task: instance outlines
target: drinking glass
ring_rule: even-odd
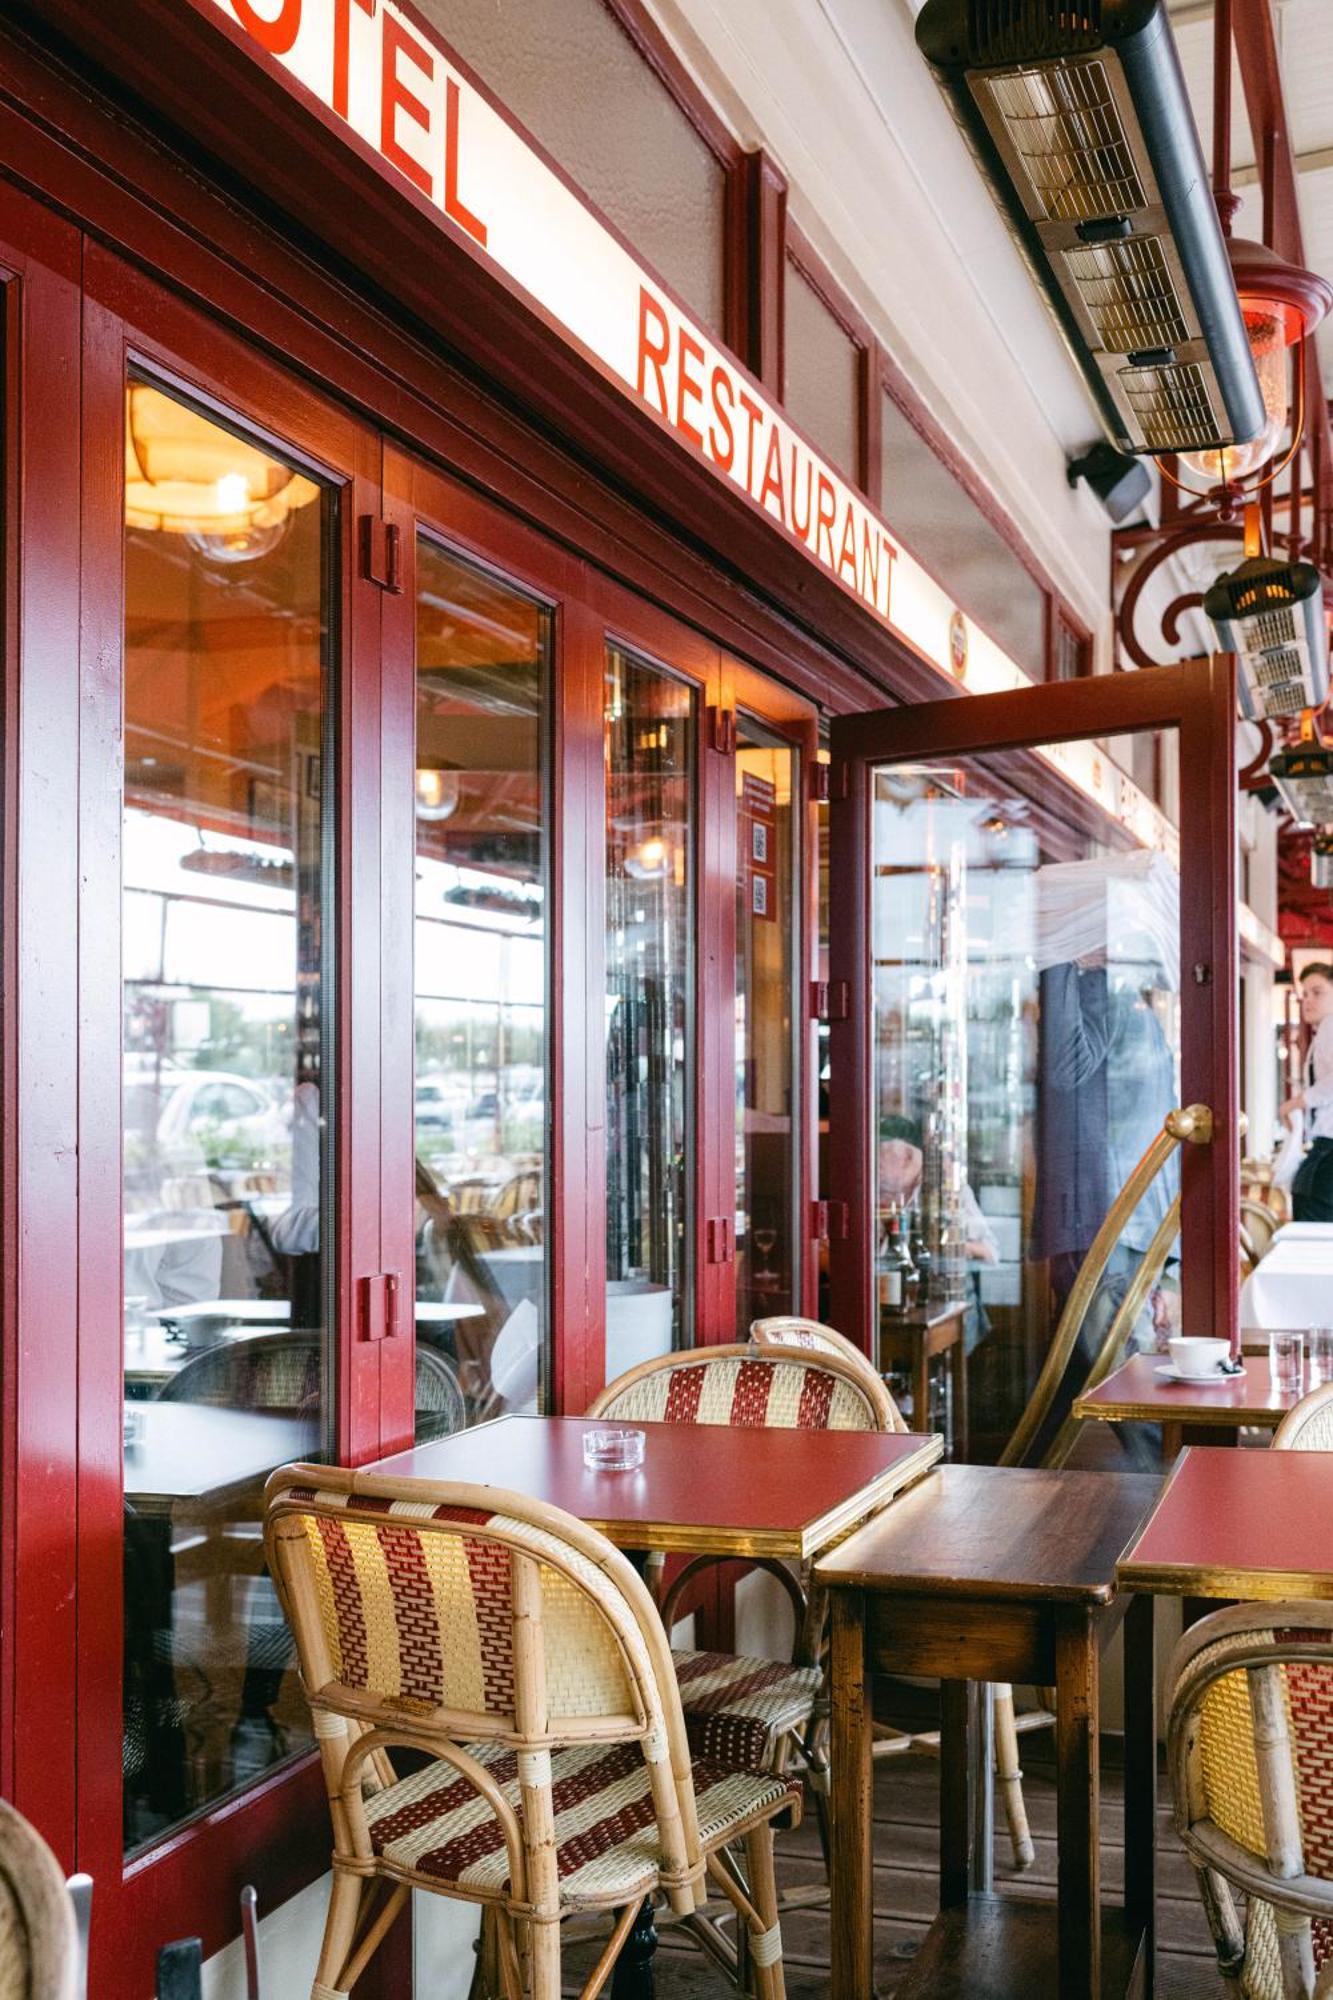
[[[1310,1388],[1333,1382],[1333,1327],[1311,1327],[1308,1333],[1310,1373]]]
[[[1274,1386],[1280,1393],[1300,1395],[1303,1387],[1304,1332],[1298,1330],[1273,1330],[1270,1339],[1270,1362]]]

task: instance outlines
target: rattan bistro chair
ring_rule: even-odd
[[[0,1800],[0,2000],[75,2000],[79,1971],[79,1942],[74,1907],[65,1878],[53,1853],[31,1824],[10,1805]]]
[[[835,1430],[900,1430],[905,1428],[887,1391],[834,1353],[803,1353],[733,1344],[670,1354],[639,1365],[608,1385],[594,1401],[588,1415],[619,1420],[717,1424],[743,1428],[796,1427]],[[750,1771],[781,1774],[798,1751],[808,1766],[816,1794],[823,1834],[827,1765],[823,1744],[825,1677],[822,1664],[823,1612],[808,1591],[808,1580],[774,1559],[751,1560],[777,1580],[794,1608],[795,1652],[791,1663],[711,1651],[677,1650],[673,1653],[688,1734],[696,1754],[719,1758]],[[684,1592],[694,1576],[720,1558],[701,1555],[685,1565],[662,1600],[662,1619],[670,1632]],[[660,1579],[660,1558],[649,1574]]]
[[[771,1820],[797,1808],[798,1785],[691,1760],[666,1635],[647,1590],[627,1559],[597,1532],[554,1507],[492,1488],[409,1481],[332,1468],[293,1466],[276,1473],[267,1488],[266,1549],[297,1644],[327,1785],[334,1830],[333,1887],[312,2000],[345,2000],[414,1887],[480,1904],[494,1915],[505,2000],[558,2000],[561,1990],[561,1920],[573,1911],[618,1910],[611,1936],[581,1995],[590,2000],[602,1990],[643,1898],[661,1893],[674,1913],[689,1917],[702,1902],[705,1873],[740,1913],[759,2000],[784,2000]],[[426,1755],[424,1768],[397,1779],[386,1755],[395,1746]],[[743,1841],[744,1873],[724,1850]]]
[[[1333,1604],[1298,1602],[1237,1605],[1206,1616],[1188,1630],[1173,1657],[1167,1740],[1176,1827],[1195,1870],[1226,1990],[1250,2000],[1311,2000],[1333,1991]],[[1244,1921],[1237,1912],[1235,1891],[1245,1896]]]
[[[793,1348],[841,1357],[864,1384],[877,1407],[888,1401],[888,1418],[882,1427],[904,1433],[908,1427],[871,1360],[845,1336],[820,1321],[798,1316],[775,1316],[753,1320],[750,1327],[750,1340],[761,1349]]]
[[[1284,1417],[1273,1437],[1272,1448],[1333,1452],[1333,1384],[1325,1384],[1302,1397]]]

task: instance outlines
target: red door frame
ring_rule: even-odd
[[[338,865],[333,895],[332,1001],[335,1009],[336,1207],[341,1221],[331,1287],[339,1306],[335,1433],[339,1457],[357,1463],[381,1449],[381,1356],[390,1343],[357,1339],[349,1323],[360,1286],[383,1271],[379,1201],[379,702],[380,592],[359,573],[357,523],[379,508],[379,439],[109,253],[91,244],[85,252],[81,734],[79,981],[79,1122],[78,1619],[78,1863],[107,1886],[94,1932],[93,1984],[100,1993],[147,1991],[166,1910],[173,1930],[197,1928],[211,1951],[234,1933],[237,1893],[260,1849],[266,1853],[265,1900],[280,1900],[326,1867],[328,1846],[317,1766],[307,1759],[199,1819],[127,1866],[120,1852],[120,1731],[108,1724],[121,1707],[122,1567],[120,1094],[119,907],[121,828],[120,789],[104,781],[121,763],[122,497],[124,382],[131,362],[253,432],[339,489],[337,645],[328,696],[336,704]]]
[[[1186,1325],[1223,1331],[1238,1325],[1239,1160],[1237,1040],[1234,999],[1238,974],[1235,873],[1234,660],[1227,654],[1137,673],[1101,677],[837,718],[832,726],[831,887],[831,978],[846,982],[851,1006],[832,1026],[831,1058],[835,1087],[830,1139],[830,1187],[847,1212],[847,1232],[831,1245],[832,1310],[837,1327],[872,1351],[872,1029],[868,974],[871,944],[870,808],[873,767],[921,756],[955,756],[1026,750],[1038,744],[1094,740],[1134,731],[1176,730],[1180,776],[1182,1097],[1213,1107],[1213,1144],[1182,1149],[1182,1309]],[[1073,809],[1095,815],[1099,810],[1067,787]],[[1033,759],[1034,784],[1054,782]]]

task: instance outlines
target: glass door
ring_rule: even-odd
[[[1214,1112],[1214,1141],[1175,1156],[1124,1224],[1081,1329],[1076,1357],[1030,1451],[1039,1455],[1104,1341],[1135,1272],[1181,1192],[1183,1222],[1158,1284],[1129,1332],[1132,1346],[1149,1348],[1170,1324],[1228,1331],[1235,1313],[1237,1181],[1231,686],[1224,663],[1201,661],[1179,668],[837,719],[832,732],[832,973],[831,1184],[839,1220],[831,1256],[833,1321],[878,1357],[915,1428],[946,1428],[958,1455],[995,1459],[1024,1416],[1079,1269],[1127,1176],[1174,1106],[1203,1102]],[[1164,808],[1129,779],[1136,737],[1158,736]],[[936,1372],[912,1362],[925,1333],[961,1347],[962,1366]]]

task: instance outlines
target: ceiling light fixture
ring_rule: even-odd
[[[1310,563],[1255,556],[1217,579],[1204,596],[1203,609],[1216,628],[1222,650],[1236,653],[1240,670],[1239,689],[1243,713],[1252,719],[1297,719],[1303,711],[1322,707],[1329,693],[1328,635],[1320,572]]]
[[[269,552],[281,538],[292,513],[318,497],[318,485],[260,448],[147,383],[130,383],[127,392],[125,487],[126,522],[131,528],[180,534],[208,558],[224,563],[248,560]]]
[[[431,823],[439,823],[450,819],[458,809],[462,795],[461,775],[458,770],[450,768],[417,767],[415,777],[415,810],[417,819]]]
[[[1265,426],[1264,404],[1163,0],[1103,0],[1079,7],[1062,0],[927,0],[915,26],[918,45],[932,66],[1083,375],[1111,441],[1122,451],[1153,454],[1249,443]]]

